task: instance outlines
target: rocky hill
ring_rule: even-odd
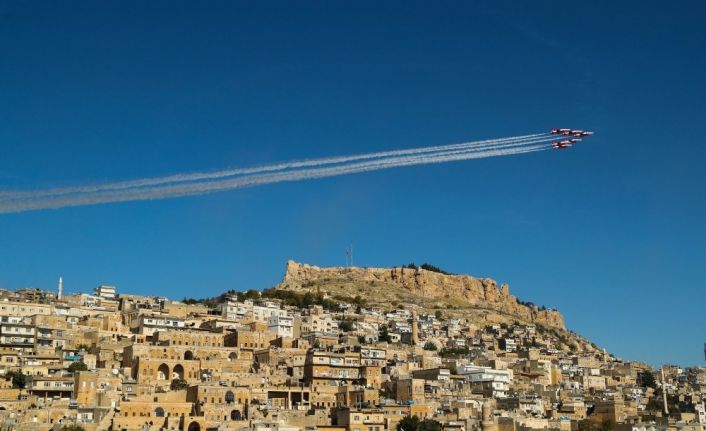
[[[321,292],[336,298],[353,298],[358,296],[369,304],[390,308],[404,304],[413,304],[427,310],[444,309],[446,315],[455,314],[480,323],[511,323],[515,321],[535,324],[565,331],[564,317],[557,311],[521,302],[510,293],[508,284],[498,285],[494,280],[487,278],[477,278],[467,275],[451,275],[419,268],[348,268],[336,267],[324,268],[288,261],[284,278],[276,288],[301,292]]]

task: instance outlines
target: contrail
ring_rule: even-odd
[[[277,171],[298,168],[329,165],[369,159],[428,153],[460,149],[477,149],[491,147],[500,144],[517,142],[549,136],[548,132],[535,134],[505,138],[476,141],[456,144],[379,152],[347,156],[342,156],[308,160],[287,162],[257,167],[229,169],[211,172],[201,172],[186,174],[179,174],[155,178],[148,178],[110,183],[26,191],[0,191],[0,201],[22,198],[36,198],[46,196],[54,196],[77,193],[89,193],[110,190],[120,190],[179,182],[208,180],[256,173]]]
[[[0,213],[20,212],[24,211],[106,203],[168,198],[203,194],[239,188],[289,181],[295,181],[351,174],[389,168],[500,156],[526,153],[548,149],[549,145],[541,143],[553,140],[549,137],[496,144],[489,148],[464,148],[462,143],[456,146],[428,147],[429,148],[448,148],[444,150],[411,152],[416,150],[398,150],[404,153],[388,152],[397,156],[328,166],[315,166],[307,169],[262,173],[234,178],[218,179],[214,181],[205,181],[169,184],[152,187],[141,187],[118,190],[101,190],[94,192],[71,195],[46,196],[35,198],[0,201]],[[370,159],[369,157],[349,156],[353,161]],[[530,136],[541,137],[543,134]]]

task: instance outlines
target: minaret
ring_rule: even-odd
[[[412,315],[412,329],[411,327],[412,333],[412,345],[419,345],[418,326],[417,317],[416,312],[413,312]]]
[[[662,386],[663,399],[664,411],[665,416],[669,416],[668,403],[666,387],[665,382],[666,384],[666,381],[664,371],[664,367],[663,364],[661,368]]]
[[[498,426],[494,419],[493,412],[495,404],[493,399],[487,399],[482,403],[481,414],[481,427],[482,431],[498,431]]]
[[[63,282],[62,277],[60,276],[58,281],[58,285],[57,300],[61,300],[62,296]]]

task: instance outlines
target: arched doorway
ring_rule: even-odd
[[[234,393],[231,391],[227,391],[225,394],[225,402],[229,404],[234,402],[235,396],[234,398]]]
[[[184,353],[184,360],[192,360],[194,359],[194,355],[192,351],[188,350]]]
[[[161,407],[157,407],[155,410],[155,416],[158,417],[163,417],[165,416],[165,412],[163,408]]]
[[[177,364],[173,369],[172,374],[172,379],[178,379],[183,380],[184,378],[184,369],[182,365],[181,364]]]
[[[187,431],[201,431],[201,427],[199,423],[195,421],[190,423],[187,429]]]
[[[235,360],[238,356],[236,352],[231,352],[228,357],[228,360],[231,362]]]
[[[230,415],[231,419],[235,421],[242,420],[242,416],[239,410],[233,410]]]
[[[168,365],[167,365],[163,363],[158,367],[157,374],[157,379],[160,380],[166,380],[170,374]]]

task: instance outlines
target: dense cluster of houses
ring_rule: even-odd
[[[164,298],[119,294],[113,286],[99,286],[93,294],[57,295],[33,289],[0,292],[0,374],[0,430],[41,430],[79,428],[86,430],[269,430],[384,431],[405,428],[404,417],[416,416],[439,430],[521,431],[539,429],[567,431],[600,430],[651,431],[662,430],[704,431],[706,416],[702,395],[706,386],[706,369],[666,366],[654,371],[646,364],[622,361],[589,344],[567,342],[564,330],[521,323],[486,324],[445,316],[444,310],[422,310],[409,303],[384,309],[341,302],[334,308],[313,304],[301,309],[271,298],[244,298],[235,293],[214,306],[188,304]]]

